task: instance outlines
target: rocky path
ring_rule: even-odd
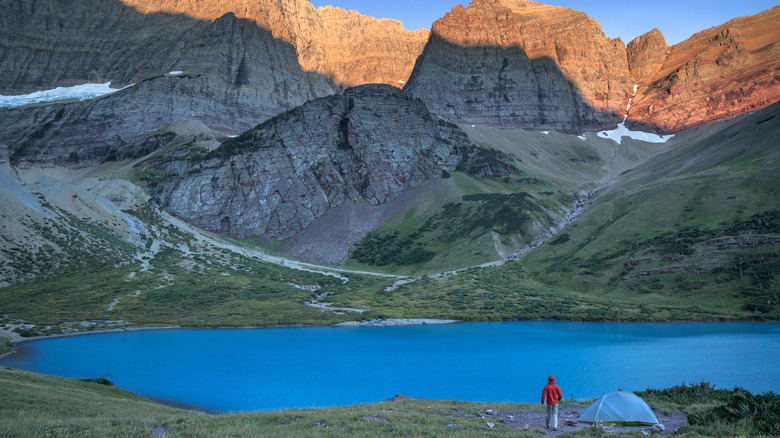
[[[184,233],[192,235],[196,240],[207,243],[218,248],[225,249],[246,256],[293,269],[331,276],[338,278],[344,282],[349,281],[348,277],[340,274],[352,274],[385,277],[390,278],[404,278],[400,276],[365,271],[351,270],[334,268],[305,263],[276,256],[271,255],[256,249],[242,247],[223,241],[217,237],[213,237],[201,231],[181,220],[165,212],[160,212],[160,216],[167,222],[177,228]]]
[[[670,412],[656,413],[658,419],[663,428],[662,432],[651,426],[593,426],[588,423],[577,423],[578,416],[588,405],[566,405],[559,407],[558,430],[546,429],[546,412],[486,411],[483,417],[486,422],[495,424],[501,422],[512,428],[535,428],[545,430],[545,437],[555,437],[564,433],[582,431],[595,427],[602,429],[592,434],[596,436],[601,436],[602,432],[609,435],[626,435],[630,434],[657,435],[667,436],[674,435],[677,429],[688,424],[686,413],[678,412]]]
[[[352,312],[361,314],[371,309],[363,309],[340,307],[333,307],[333,303],[326,302],[322,301],[333,294],[330,292],[325,292],[318,295],[313,299],[311,301],[305,302],[305,305],[311,307],[318,308],[324,311],[329,311],[335,314],[344,315],[348,312]]]

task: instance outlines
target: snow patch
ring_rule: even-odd
[[[550,131],[541,131],[541,133],[545,135],[549,135],[550,133]]]
[[[172,71],[167,74],[171,75],[180,75],[184,73],[183,71]]]
[[[602,138],[611,139],[621,146],[623,137],[628,137],[637,140],[652,143],[665,143],[675,135],[673,134],[662,136],[657,134],[638,131],[632,131],[625,127],[625,122],[621,122],[616,129],[607,131],[600,131],[597,135]]]
[[[133,85],[133,84],[123,88],[110,88],[110,81],[103,84],[85,84],[68,87],[59,87],[49,90],[39,91],[24,95],[12,95],[10,96],[0,95],[0,107],[13,107],[25,105],[33,103],[48,102],[67,99],[74,99],[85,100],[113,93]]]
[[[625,127],[625,121],[627,120],[633,99],[638,89],[639,85],[635,84],[633,87],[633,93],[626,107],[626,113],[623,120],[615,130],[607,130],[597,133],[598,137],[614,140],[618,145],[622,145],[622,137],[628,137],[637,140],[652,143],[665,143],[674,136],[674,134],[663,136],[656,134],[639,131],[632,131]]]
[[[587,139],[585,135],[584,134],[582,135],[576,136],[580,139],[584,141],[587,141]]]

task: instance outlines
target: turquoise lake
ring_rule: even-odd
[[[135,331],[48,339],[21,343],[20,352],[1,361],[0,365],[71,378],[108,377],[118,386],[148,397],[224,412],[335,406],[382,401],[401,393],[414,397],[471,401],[538,403],[548,375],[554,375],[566,398],[589,400],[619,388],[633,391],[706,381],[720,388],[742,387],[754,392],[780,391],[780,325],[741,323],[661,323],[502,322],[394,327],[342,327],[190,330],[186,329]]]

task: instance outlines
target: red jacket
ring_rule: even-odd
[[[562,398],[562,393],[559,387],[555,384],[555,380],[554,376],[550,376],[548,380],[548,385],[545,386],[542,395],[541,403],[544,404],[545,402],[545,397],[547,400],[547,405],[556,405]]]

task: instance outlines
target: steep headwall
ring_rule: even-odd
[[[468,8],[457,6],[432,26],[432,36],[418,62],[405,90],[424,101],[436,114],[457,122],[517,126],[532,129],[555,129],[567,132],[602,129],[615,125],[621,120],[632,91],[632,84],[625,47],[621,41],[607,39],[596,21],[577,11],[524,0],[473,0]]]
[[[738,18],[722,25],[697,33],[689,39],[670,48],[662,66],[653,76],[643,76],[643,86],[639,88],[629,114],[631,120],[653,125],[664,131],[673,132],[758,109],[780,100],[780,5],[753,16]]]
[[[276,238],[290,237],[310,224],[330,207],[335,207],[348,200],[363,199],[373,204],[381,204],[393,199],[405,189],[418,186],[428,178],[440,177],[443,170],[454,170],[459,163],[466,163],[475,175],[488,176],[517,173],[516,169],[498,159],[487,159],[458,127],[447,122],[433,118],[422,103],[387,85],[366,85],[346,90],[343,94],[315,100],[271,120],[223,144],[198,163],[187,160],[166,160],[155,167],[171,176],[158,185],[157,194],[165,210],[198,226],[242,238],[260,235]]]

